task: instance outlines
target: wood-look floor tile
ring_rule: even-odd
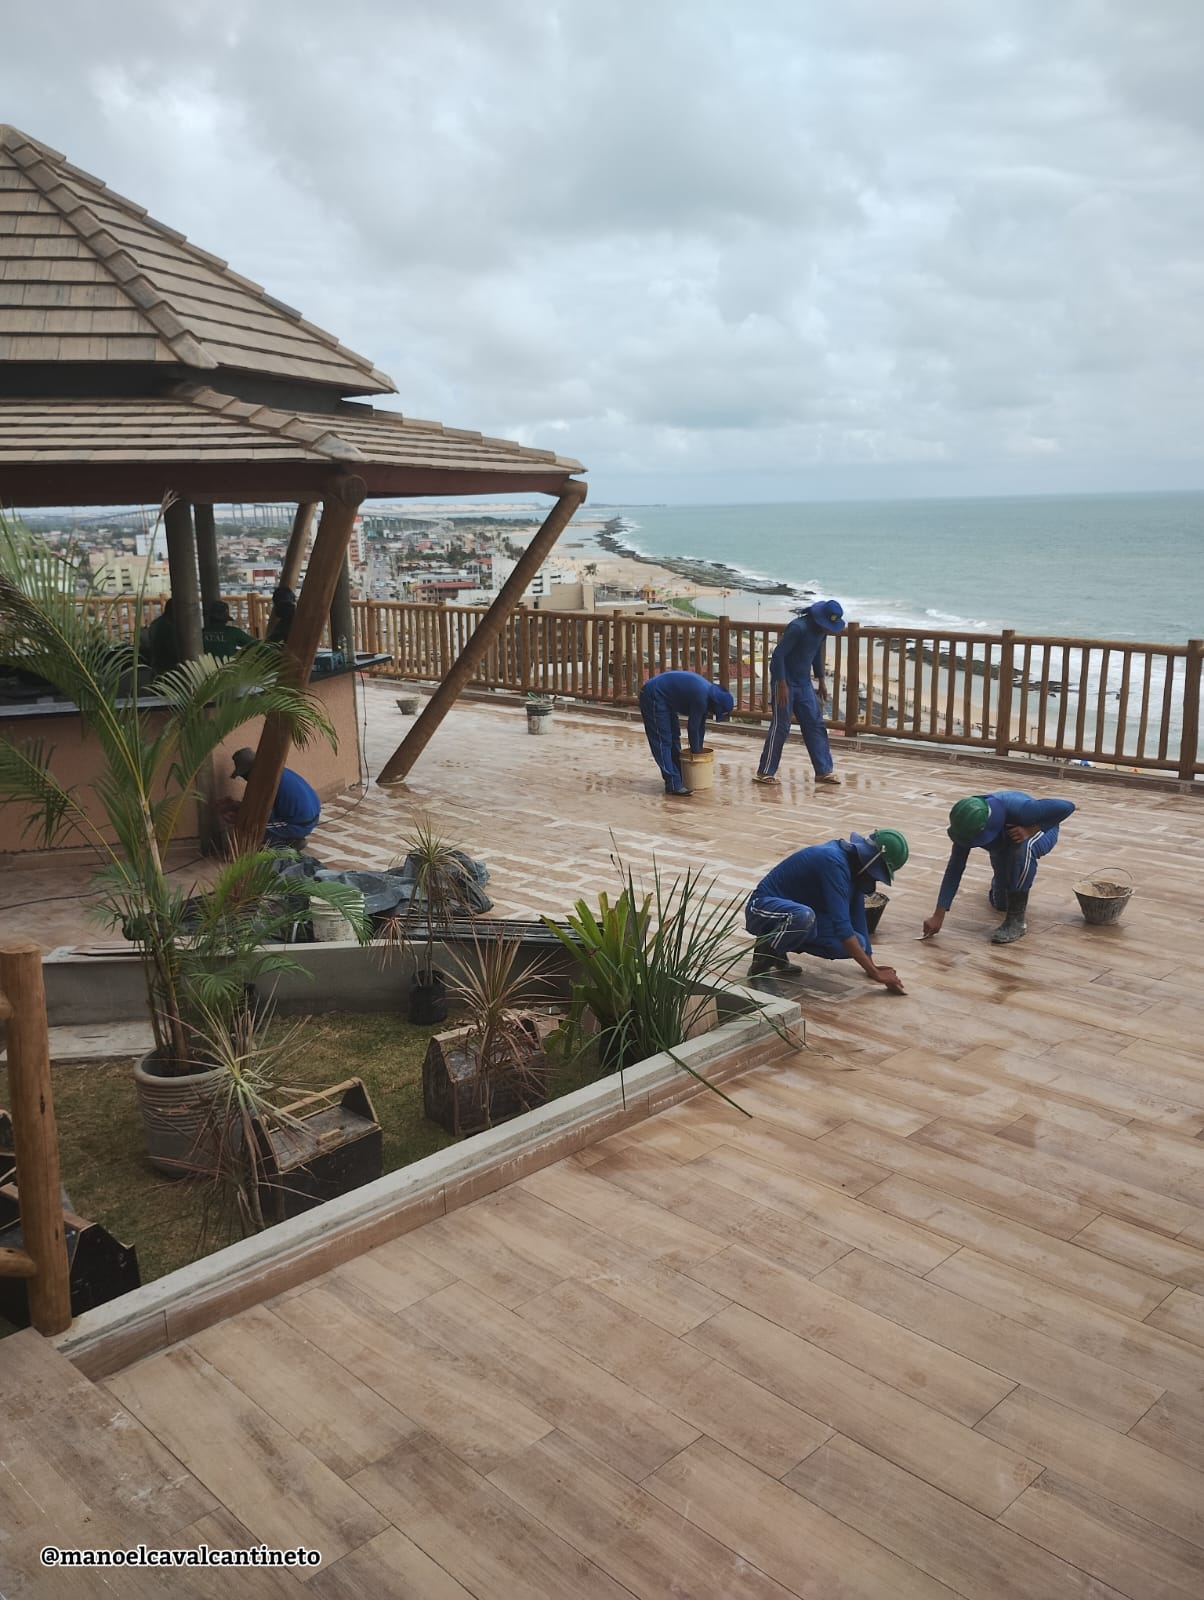
[[[427,1557],[478,1600],[617,1600],[631,1600],[628,1592],[547,1526],[440,1444],[420,1436],[351,1479],[352,1486],[408,1537]]]
[[[310,1577],[305,1589],[312,1600],[474,1600],[473,1594],[394,1526]]]
[[[700,1259],[724,1246],[724,1238],[630,1195],[583,1170],[561,1162],[521,1180],[520,1188],[569,1214],[594,1225],[649,1258],[678,1266]]]
[[[881,1207],[885,1211],[1058,1284],[1066,1285],[1085,1297],[1138,1318],[1145,1316],[1171,1292],[1168,1283],[1111,1261],[1075,1244],[1069,1243],[904,1178],[894,1177],[866,1192],[865,1203]]]
[[[1100,1216],[1078,1234],[1075,1241],[1101,1254],[1194,1292],[1204,1292],[1204,1250],[1135,1224],[1108,1216]]]
[[[1052,1554],[852,1440],[835,1437],[788,1475],[788,1486],[969,1600],[1119,1600],[1116,1591],[1100,1584],[1077,1567]]]
[[[961,1422],[972,1425],[1012,1389],[1015,1383],[886,1317],[869,1310],[837,1291],[771,1263],[736,1245],[692,1269],[698,1279],[736,1303],[767,1318],[822,1349]]]
[[[607,1466],[566,1436],[553,1434],[492,1473],[490,1480],[526,1511],[606,1571],[640,1600],[659,1600],[676,1592],[693,1600],[790,1600],[789,1592],[685,1516]]]
[[[734,1305],[686,1336],[689,1343],[744,1373],[836,1431],[848,1435],[990,1515],[997,1515],[1039,1472],[1041,1467],[1010,1448],[985,1454],[979,1447],[984,1437],[807,1342],[759,1315]]]
[[[1148,1411],[1162,1392],[1160,1386],[1138,1379],[998,1312],[987,1309],[926,1279],[920,1279],[860,1252],[852,1252],[816,1278],[817,1283],[958,1353],[979,1365],[1044,1394],[1120,1430],[1128,1429]]]
[[[848,1525],[710,1440],[704,1437],[646,1479],[643,1487],[804,1600],[948,1600],[954,1592]]]
[[[1147,1323],[1199,1346],[1204,1346],[1204,1297],[1177,1287],[1146,1319]]]
[[[1034,1460],[1116,1502],[1204,1549],[1204,1476],[1130,1435],[1122,1435],[1033,1392],[1018,1388],[978,1425],[977,1431],[1017,1451],[1024,1451]]]

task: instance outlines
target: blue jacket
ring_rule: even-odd
[[[827,635],[807,613],[792,620],[783,631],[770,659],[770,676],[773,683],[785,681],[793,688],[805,687],[810,683],[812,672],[822,678],[824,669],[824,651]]]
[[[702,751],[705,743],[705,727],[708,716],[714,715],[717,720],[726,720],[734,706],[733,698],[728,692],[697,673],[686,671],[671,671],[658,674],[645,684],[640,695],[641,703],[650,702],[674,714],[685,714],[687,718],[689,748],[694,755]]]
[[[764,895],[808,906],[818,915],[824,915],[831,920],[833,935],[842,942],[857,933],[868,942],[863,892],[856,885],[857,863],[851,846],[841,839],[807,847],[784,859],[764,877],[753,892],[753,898]]]
[[[1021,791],[999,791],[982,796],[988,803],[988,821],[977,837],[968,844],[954,844],[941,884],[937,902],[938,908],[948,910],[952,905],[972,848],[990,849],[1000,841],[1007,827],[1017,825],[1046,829],[1059,824],[1075,811],[1074,802],[1056,799],[1037,799]]]
[[[290,769],[285,768],[282,773],[269,820],[269,825],[281,825],[300,831],[311,831],[320,818],[321,804],[318,795],[308,782]]]

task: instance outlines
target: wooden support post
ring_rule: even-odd
[[[292,664],[291,679],[298,688],[308,684],[314,659],[329,613],[340,571],[344,564],[357,510],[367,491],[362,478],[350,476],[338,479],[325,499],[304,584],[300,593],[285,652]],[[266,718],[257,749],[255,763],[239,813],[236,831],[241,849],[255,849],[263,839],[290,746],[288,730],[278,717]]]
[[[197,549],[200,593],[203,611],[212,603],[222,598],[215,527],[214,507],[210,504],[196,504],[193,511]]]
[[[45,1336],[63,1332],[71,1323],[69,1273],[63,1221],[58,1143],[51,1087],[49,1044],[40,946],[31,941],[0,945],[0,988],[12,1008],[7,1024],[9,1103],[13,1132],[24,1254],[32,1261],[34,1273],[27,1282],[31,1325]]]
[[[299,574],[308,549],[310,531],[316,507],[314,502],[303,502],[297,507],[278,583],[295,591]]]
[[[1002,644],[999,671],[997,703],[997,719],[995,737],[995,753],[1005,757],[1010,749],[1014,683],[1014,649],[1015,629],[1005,629],[1002,633]],[[983,699],[984,721],[989,707],[989,678],[984,677]]]
[[[845,703],[844,733],[848,737],[854,737],[860,724],[860,624],[853,622],[848,625],[843,638],[844,653]]]
[[[1188,641],[1185,662],[1185,678],[1183,698],[1183,721],[1180,745],[1178,777],[1185,781],[1191,781],[1195,776],[1199,762],[1199,747],[1201,688],[1201,673],[1204,666],[1204,640],[1194,639]]]
[[[347,649],[349,662],[354,660],[355,640],[355,629],[351,595],[351,580],[349,560],[345,555],[338,575],[329,615],[331,642],[333,650]]]
[[[197,561],[197,549],[192,520],[192,509],[189,501],[177,499],[168,506],[164,517],[168,552],[173,620],[179,660],[196,660],[203,652],[200,594]]]
[[[403,781],[479,664],[497,639],[535,573],[587,495],[586,484],[570,479],[539,531],[520,558],[511,575],[407,735],[380,772],[376,782],[383,785]]]

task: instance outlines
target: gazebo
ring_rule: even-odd
[[[358,403],[349,397],[395,393],[394,383],[367,360],[103,183],[15,128],[0,125],[0,505],[13,508],[164,503],[173,612],[182,657],[201,654],[202,606],[219,596],[214,503],[286,501],[297,507],[280,581],[292,588],[309,552],[288,646],[299,682],[308,680],[326,621],[350,638],[350,592],[346,553],[357,511],[364,498],[537,492],[555,502],[498,598],[380,778],[403,779],[586,494],[575,460]],[[248,840],[261,836],[287,754],[285,735],[268,719],[239,824]],[[321,510],[309,549],[314,511]]]

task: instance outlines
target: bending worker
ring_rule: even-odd
[[[728,721],[735,703],[730,693],[697,673],[688,671],[669,671],[650,678],[640,691],[639,702],[649,746],[662,775],[666,794],[677,796],[689,793],[682,780],[679,715],[686,715],[689,749],[695,756],[704,749],[706,720],[711,715],[718,721]]]
[[[814,769],[816,783],[838,783],[823,717],[823,705],[828,699],[825,681],[824,653],[827,636],[842,632],[845,626],[842,607],[835,600],[818,601],[801,610],[783,631],[770,659],[771,692],[773,699],[772,716],[755,780],[759,783],[778,783],[776,774],[792,719],[796,719]]]
[[[989,892],[990,906],[1006,915],[992,935],[992,943],[1009,944],[1025,936],[1027,903],[1040,858],[1049,853],[1058,841],[1060,824],[1076,810],[1073,802],[1056,799],[1038,800],[1021,791],[1001,791],[961,799],[950,809],[948,835],[954,844],[940,888],[936,909],[922,925],[925,938],[938,934],[956,895],[971,849],[982,848],[989,852],[993,875]]]
[[[903,987],[895,969],[874,963],[866,921],[865,898],[880,883],[889,884],[908,858],[908,844],[900,832],[882,827],[866,838],[859,834],[804,848],[779,863],[756,886],[746,906],[746,929],[757,937],[749,976],[796,971],[787,958],[789,952],[805,953],[829,960],[851,958],[875,981],[901,993]]]
[[[299,847],[308,837],[320,820],[321,804],[318,795],[309,783],[291,769],[285,768],[282,772],[265,833],[263,844],[270,846]],[[232,776],[246,781],[250,776],[255,762],[255,750],[246,747],[234,752]],[[223,816],[228,825],[235,820],[239,808],[237,802],[227,802],[223,807]]]

